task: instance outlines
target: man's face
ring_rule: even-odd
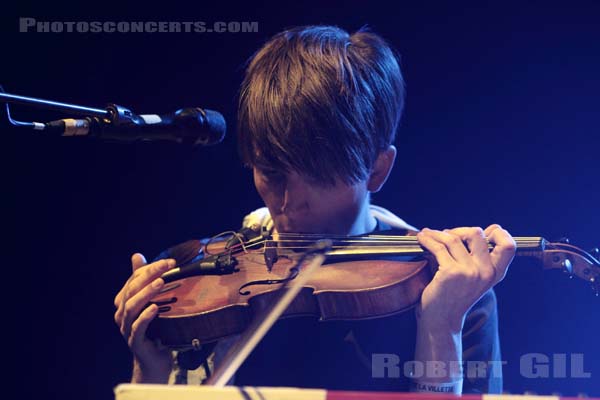
[[[254,182],[257,190],[268,208],[278,232],[340,234],[355,234],[364,232],[355,232],[356,227],[365,222],[359,220],[367,215],[368,193],[364,180],[351,186],[338,181],[334,186],[327,186],[323,185],[295,172],[284,173],[254,166]]]

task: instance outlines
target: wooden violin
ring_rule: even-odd
[[[304,250],[324,236],[311,234],[299,234],[259,235],[250,240],[243,240],[233,231],[230,236],[219,235],[206,243],[196,240],[186,242],[172,249],[171,256],[176,259],[177,267],[163,275],[165,286],[151,302],[159,305],[159,316],[149,325],[148,336],[158,339],[167,347],[178,350],[191,349],[242,332],[252,319],[253,315],[273,302],[278,288],[296,277],[302,271]],[[384,317],[405,311],[417,305],[422,291],[430,281],[437,267],[434,257],[420,246],[413,231],[407,235],[373,234],[358,236],[327,236],[332,245],[325,262],[302,289],[282,316],[287,317],[311,315],[324,320],[354,320]],[[590,282],[597,295],[600,290],[600,265],[597,248],[588,253],[566,242],[549,242],[541,237],[515,237],[517,255],[536,258],[544,269],[559,269]]]

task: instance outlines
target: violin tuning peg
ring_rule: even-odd
[[[562,261],[561,264],[562,267],[564,272],[570,274],[570,276],[568,277],[572,278],[573,276],[573,266],[571,261],[567,258]]]

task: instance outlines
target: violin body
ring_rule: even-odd
[[[264,248],[245,250],[237,247],[234,252],[225,248],[225,241],[207,245],[204,254],[220,254],[231,252],[236,261],[235,272],[229,274],[193,276],[167,283],[159,295],[151,302],[159,305],[159,316],[150,325],[148,335],[152,338],[159,338],[162,344],[170,348],[180,350],[193,348],[242,332],[258,311],[267,307],[275,301],[277,291],[284,283],[275,283],[286,279],[302,254],[291,250],[277,249],[277,258],[272,262],[266,262]],[[388,257],[384,259],[353,259],[332,257],[310,279],[281,317],[314,316],[324,320],[352,320],[378,318],[406,311],[416,305],[425,286],[430,282],[432,275],[431,263],[423,257],[414,261],[401,261]],[[299,274],[307,263],[303,262],[299,268]],[[178,265],[187,261],[176,259]],[[253,284],[251,282],[270,282]]]
[[[307,264],[304,256],[312,243],[323,238],[318,235],[284,234],[275,239],[269,235],[245,241],[234,235],[227,237],[215,237],[205,245],[199,241],[189,241],[169,250],[169,257],[176,259],[176,268],[162,275],[165,284],[160,294],[150,301],[159,306],[159,314],[148,327],[148,336],[175,350],[191,349],[243,332],[256,314],[272,306],[277,299],[279,289],[300,274]],[[334,320],[354,320],[378,318],[406,311],[417,304],[424,289],[431,280],[437,268],[435,258],[420,246],[412,231],[405,237],[387,233],[335,238],[325,262],[305,283],[281,317],[314,316],[323,321]],[[600,261],[596,258],[599,251],[595,248],[592,255],[565,242],[550,243],[541,237],[515,237],[518,255],[534,258],[546,269],[558,269],[589,282],[597,295],[600,291]],[[204,253],[202,261],[194,261],[200,253]]]

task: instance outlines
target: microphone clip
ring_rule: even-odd
[[[135,114],[131,110],[127,108],[113,103],[109,103],[106,108],[109,116],[110,123],[116,126],[121,125],[125,125],[135,123]]]

